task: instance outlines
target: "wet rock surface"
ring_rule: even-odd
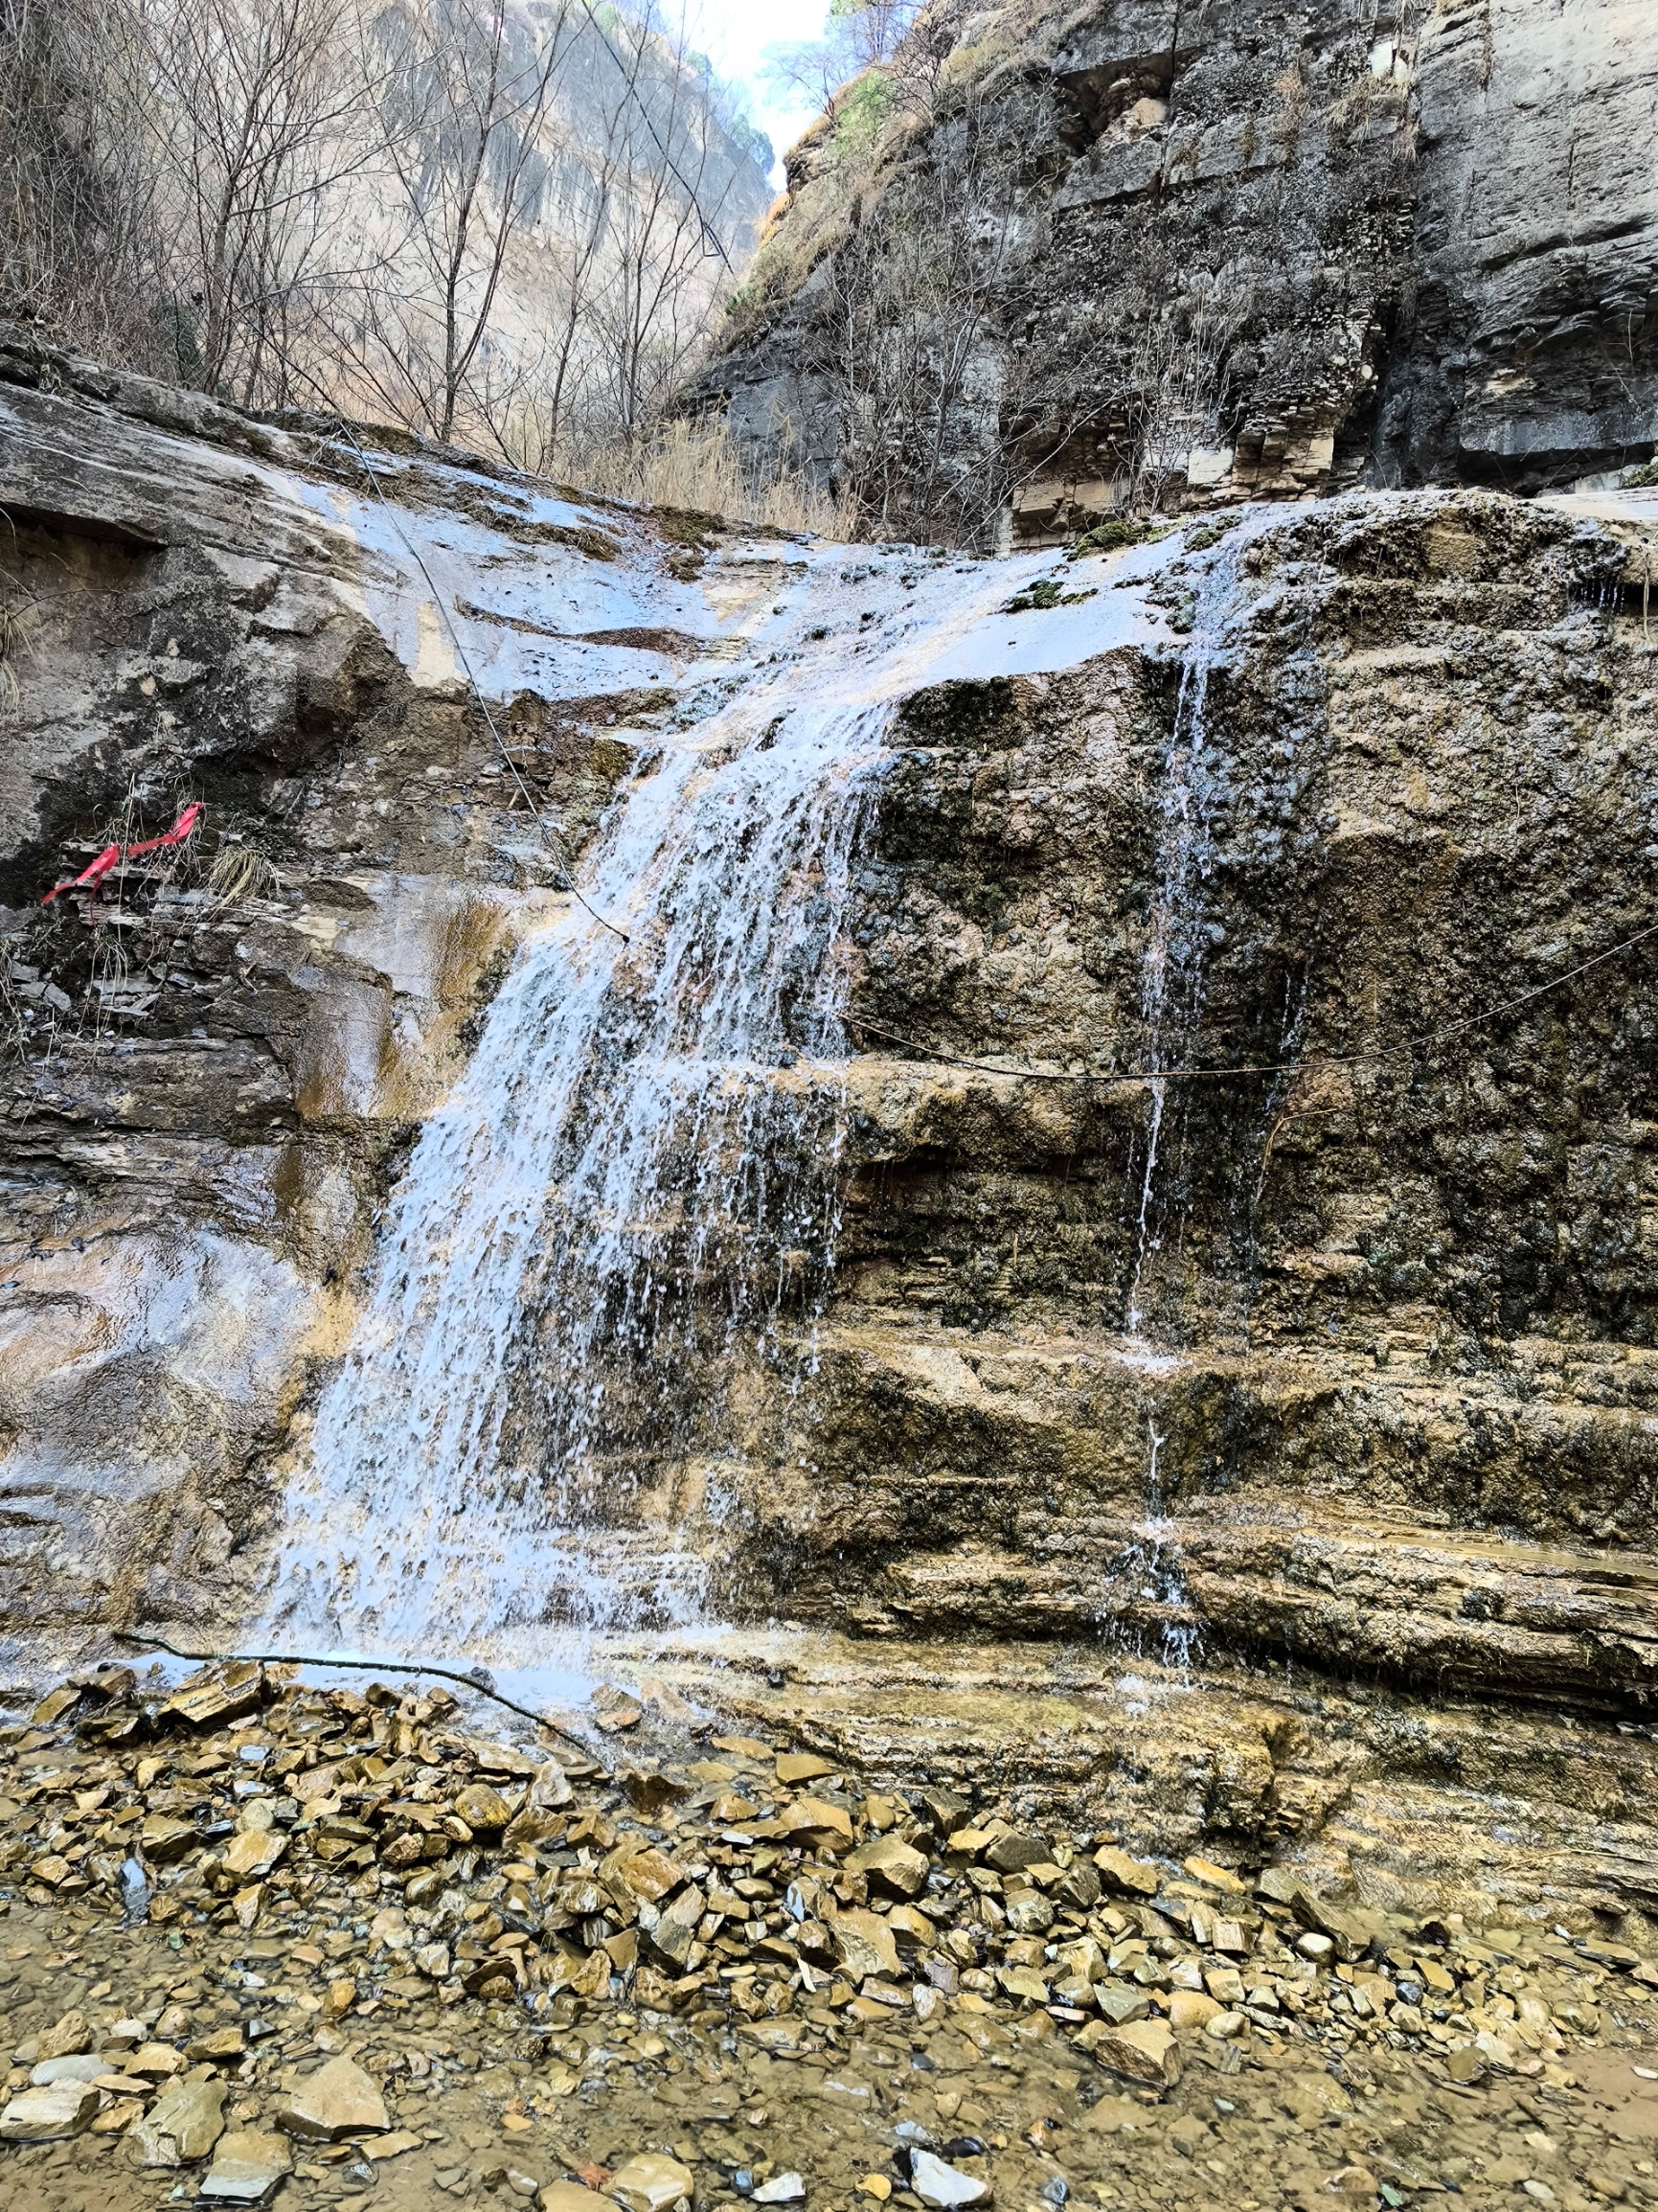
[[[738,1360],[715,1483],[673,1434],[614,1548],[642,1619],[661,1611],[664,1544],[701,1545],[716,1600],[822,1629],[627,1668],[579,1740],[502,1741],[500,1721],[425,1691],[306,1689],[250,1662],[164,1691],[110,1674],[55,1689],[9,1737],[0,1816],[16,2034],[2,2187],[61,2211],[250,2192],[423,2204],[450,2196],[661,2192],[689,2171],[697,2203],[1079,2202],[1273,2202],[1422,2192],[1641,2201],[1653,1872],[1649,962],[1604,969],[1434,1057],[1365,1061],[1337,1080],[1162,1095],[1144,1070],[1367,1049],[1530,992],[1649,920],[1647,516],[1465,494],[1330,502],[1160,547],[1149,584],[1121,559],[1062,569],[1013,613],[998,573],[911,554],[737,544],[709,527],[531,512],[452,459],[409,457],[398,498],[500,586],[481,636],[524,637],[518,579],[643,577],[656,623],[582,621],[536,669],[490,664],[518,750],[575,846],[661,722],[836,654],[900,704],[852,932],[839,1251],[805,1365]],[[228,1645],[259,1601],[286,1483],[358,1312],[376,1211],[417,1126],[466,1056],[516,938],[558,901],[439,632],[320,443],[212,409],[160,425],[152,396],[17,348],[3,351],[7,490],[51,615],[25,673],[5,942],[19,1020],[8,1111],[3,1613],[16,1685],[135,1620]],[[275,886],[132,885],[145,959],[95,969],[85,916],[32,903],[134,782],[153,807],[187,776],[275,871]],[[778,1091],[813,1079],[780,1052]]]
[[[623,1745],[567,1716],[556,1733],[474,1734],[488,1709],[409,1684],[309,1685],[269,1669],[234,1721],[183,1719],[222,1699],[222,1669],[173,1694],[104,1671],[4,1730],[0,1998],[12,2057],[0,2155],[0,2203],[74,2212],[186,2201],[412,2205],[538,2200],[550,2212],[669,2212],[758,2203],[1052,2206],[1402,2203],[1427,2193],[1586,2206],[1658,2197],[1650,2155],[1658,2143],[1657,1961],[1578,1908],[1565,1926],[1541,1889],[1505,1925],[1369,1906],[1272,1858],[1138,1855],[1102,1831],[1030,1813],[1028,1789],[991,1794],[918,1769],[881,1782],[761,1721],[697,1720],[676,1692],[646,1679]],[[149,1873],[146,1904],[124,1921],[118,1862],[148,1810],[186,1804],[195,1848]],[[237,1886],[223,1845],[269,1813],[290,1848],[263,1883]],[[870,1879],[897,1845],[926,1868],[903,1901]],[[488,1789],[508,1810],[504,1828],[474,1832],[458,1808]]]

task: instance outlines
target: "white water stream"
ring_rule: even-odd
[[[642,1611],[683,1622],[698,1612],[705,1562],[684,1539],[681,1498],[650,1497],[646,1482],[707,1437],[723,1357],[770,1357],[784,1304],[810,1306],[832,1250],[838,1136],[842,921],[887,716],[882,708],[808,707],[763,726],[738,710],[673,739],[623,790],[583,886],[591,906],[628,932],[627,944],[575,907],[528,946],[493,1004],[467,1077],[425,1126],[391,1210],[372,1301],[344,1367],[320,1402],[308,1471],[293,1494],[268,1618],[329,1647],[476,1649],[479,1639],[558,1620],[602,1628]],[[624,1559],[628,1522],[645,1524],[646,1587]]]
[[[901,549],[739,549],[696,585],[671,584],[653,561],[601,563],[555,550],[582,517],[535,492],[531,519],[551,526],[528,546],[457,515],[438,529],[329,490],[327,517],[362,547],[366,606],[420,681],[454,682],[461,650],[491,696],[603,696],[662,680],[650,623],[707,637],[725,669],[705,668],[616,799],[579,873],[584,899],[527,943],[490,1010],[469,1071],[423,1129],[388,1210],[369,1301],[345,1361],[319,1402],[307,1463],[293,1477],[262,1625],[274,1643],[318,1651],[476,1656],[540,1669],[578,1633],[696,1623],[718,1602],[727,1475],[742,1465],[744,1382],[757,1367],[803,1375],[832,1263],[838,1205],[848,908],[894,701],[931,683],[1061,669],[1158,630],[1142,588],[1165,557],[1147,547],[1086,566],[1102,584],[1051,610],[1010,612],[1007,604],[1053,557],[957,565]]]

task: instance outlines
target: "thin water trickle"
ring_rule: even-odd
[[[1156,883],[1142,963],[1141,1014],[1145,1064],[1153,1072],[1136,1220],[1136,1247],[1126,1304],[1126,1334],[1141,1340],[1147,1328],[1147,1275],[1163,1242],[1157,1182],[1170,1101],[1170,1084],[1154,1073],[1184,1059],[1201,1015],[1204,984],[1204,888],[1214,865],[1214,818],[1226,794],[1226,765],[1209,731],[1209,696],[1213,673],[1226,652],[1226,627],[1238,609],[1238,576],[1244,553],[1281,515],[1272,509],[1236,524],[1200,575],[1191,635],[1183,654],[1171,733],[1164,766]]]
[[[664,748],[618,797],[584,888],[592,906],[625,924],[627,944],[573,910],[527,945],[493,1005],[467,1076],[422,1131],[393,1205],[370,1302],[345,1364],[320,1402],[308,1466],[292,1490],[267,1620],[333,1649],[458,1649],[557,1621],[592,1629],[697,1618],[708,1584],[707,1532],[718,1522],[726,1398],[744,1362],[782,1360],[779,1322],[822,1301],[838,1224],[844,916],[882,754],[885,709],[803,707],[779,720],[738,710]]]
[[[1240,562],[1248,547],[1281,517],[1271,510],[1236,524],[1202,574],[1181,669],[1169,750],[1165,759],[1156,884],[1142,964],[1141,1015],[1146,1067],[1152,1071],[1135,1223],[1135,1253],[1124,1311],[1129,1344],[1149,1353],[1147,1314],[1157,1308],[1156,1262],[1163,1247],[1163,1220],[1172,1200],[1157,1189],[1170,1107],[1180,1116],[1184,1101],[1170,1098],[1170,1083],[1156,1072],[1189,1058],[1198,1028],[1204,995],[1205,887],[1214,864],[1214,819],[1226,795],[1227,766],[1208,729],[1211,677],[1226,652],[1226,630],[1238,609]],[[1183,1564],[1163,1499],[1159,1458],[1167,1439],[1148,1415],[1143,1517],[1113,1575],[1161,1610],[1191,1610]],[[1167,1622],[1162,1636],[1166,1663],[1185,1670],[1200,1649],[1201,1631],[1194,1622]],[[1176,1117],[1173,1128],[1178,1180],[1183,1123]]]

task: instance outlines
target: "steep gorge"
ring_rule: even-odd
[[[1658,285],[1658,204],[1645,149],[1654,124],[1658,61],[1641,0],[1086,0],[1079,6],[934,0],[894,64],[852,84],[789,157],[789,186],[702,387],[757,452],[792,452],[861,503],[875,532],[1045,545],[1147,500],[1197,508],[1364,487],[1473,483],[1527,492],[1649,458],[1658,388],[1651,300]]]

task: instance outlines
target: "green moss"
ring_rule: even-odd
[[[1004,614],[1014,614],[1026,611],[1050,609],[1056,606],[1077,604],[1097,595],[1094,587],[1066,593],[1054,579],[1043,578],[1035,581],[1024,590],[1005,603],[1001,610]]]
[[[1112,515],[1078,537],[1071,551],[1073,557],[1109,552],[1149,541],[1153,536],[1151,526],[1139,517]]]
[[[831,146],[838,160],[864,161],[873,152],[891,111],[894,88],[883,71],[873,67],[858,78],[838,96],[834,111],[834,129]]]

